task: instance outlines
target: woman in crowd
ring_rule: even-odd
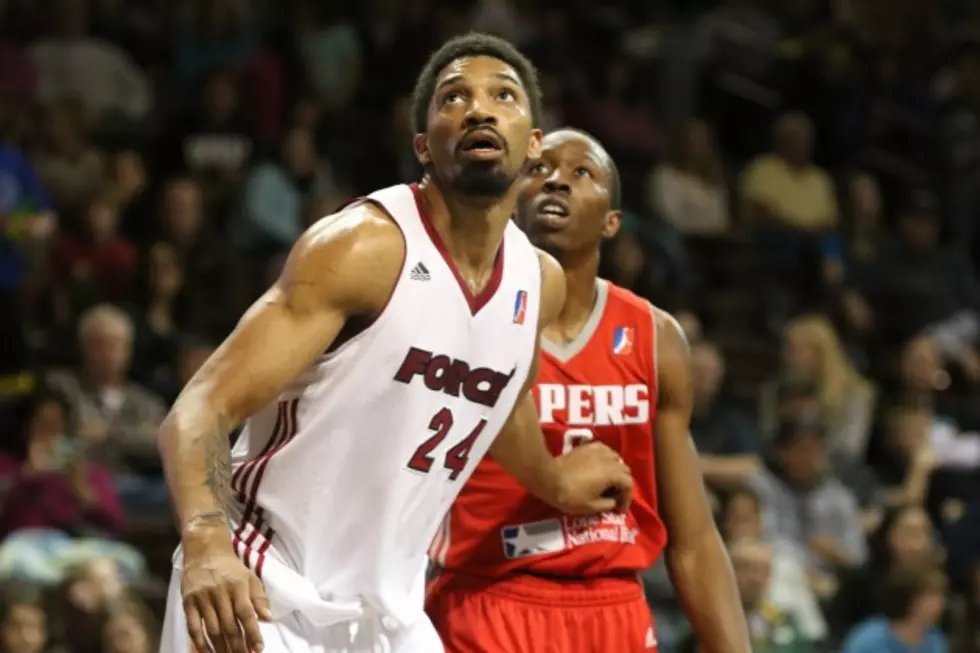
[[[827,425],[827,449],[834,464],[854,464],[864,459],[870,435],[876,403],[876,390],[873,384],[861,375],[848,358],[830,321],[823,315],[805,315],[792,320],[784,330],[783,376],[813,383],[816,389],[822,419]],[[772,433],[778,419],[772,387],[763,392],[760,418],[765,432]]]

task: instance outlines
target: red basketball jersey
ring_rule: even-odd
[[[657,385],[654,318],[651,305],[631,292],[599,279],[596,306],[580,337],[563,347],[543,341],[539,374],[534,393],[548,448],[556,456],[590,440],[599,440],[619,452],[631,469],[635,483],[632,504],[627,514],[609,513],[585,517],[567,516],[532,496],[488,456],[479,465],[457,499],[430,547],[430,557],[437,568],[486,577],[498,577],[517,570],[546,575],[587,578],[646,569],[658,558],[666,542],[666,532],[657,510],[653,421],[656,409]]]

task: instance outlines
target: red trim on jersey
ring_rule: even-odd
[[[502,280],[504,261],[504,239],[501,240],[489,279],[481,291],[475,296],[463,279],[442,238],[435,228],[431,221],[431,217],[425,207],[421,190],[417,184],[413,183],[409,185],[413,193],[424,229],[452,272],[458,283],[470,308],[471,314],[476,315],[482,307],[490,301],[499,287]]]
[[[261,534],[262,540],[254,551],[256,558],[253,571],[261,578],[265,555],[275,534],[274,530],[265,523],[266,519],[264,510],[257,502],[258,491],[268,464],[272,457],[293,439],[298,431],[297,415],[299,398],[279,402],[277,419],[271,436],[259,454],[239,467],[232,476],[232,485],[244,507],[241,520],[233,535],[233,544],[247,567],[252,567],[251,560],[253,549]],[[246,527],[251,527],[252,531],[245,537]],[[255,477],[249,488],[249,481],[254,471]]]

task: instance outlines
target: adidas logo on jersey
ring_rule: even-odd
[[[650,649],[654,649],[658,646],[658,641],[653,628],[652,625],[648,630],[646,636],[645,644],[645,648]]]
[[[421,261],[414,266],[410,273],[410,279],[417,281],[426,281],[430,280],[430,273],[426,266]]]

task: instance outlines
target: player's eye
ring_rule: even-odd
[[[497,95],[497,99],[508,102],[516,99],[515,95],[512,91],[508,90],[501,90]]]
[[[579,166],[581,167],[576,168],[574,172],[575,175],[581,177],[593,177],[591,170],[583,166]]]
[[[462,94],[457,92],[450,92],[443,96],[442,104],[454,104],[459,102],[463,100]]]
[[[546,164],[539,162],[531,164],[529,172],[534,175],[540,175],[548,173],[548,168]]]

